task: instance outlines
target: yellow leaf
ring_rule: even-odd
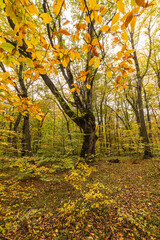
[[[108,9],[103,6],[100,10],[100,12],[102,15],[106,13],[108,10]]]
[[[80,93],[80,89],[78,88],[76,88],[76,90],[79,94]]]
[[[72,88],[71,90],[70,88],[70,92],[75,92],[76,90],[76,88]]]
[[[80,40],[79,39],[79,31],[77,31],[75,35],[72,35],[73,42],[74,41]]]
[[[102,22],[102,17],[99,13],[97,20],[100,25]]]
[[[123,87],[123,88],[128,89],[128,86],[124,84]]]
[[[90,86],[87,82],[86,86],[90,91],[91,88],[91,84]]]
[[[95,59],[94,64],[96,68],[98,68],[100,64],[100,58],[98,57],[96,58]]]
[[[43,22],[47,24],[48,24],[53,20],[49,14],[47,13],[43,13],[39,16],[43,18]]]
[[[138,7],[133,8],[132,11],[133,14],[138,14],[138,13],[140,9],[139,5]]]
[[[1,76],[2,79],[4,80],[8,78],[9,76],[10,78],[10,76],[9,72],[4,72]]]
[[[131,29],[131,31],[133,31],[135,27],[137,19],[136,17],[133,17],[130,23]]]
[[[73,62],[75,58],[75,53],[71,51],[70,53],[70,57]]]
[[[85,52],[86,55],[90,50],[91,48],[91,45],[89,43],[88,45],[84,45],[82,48],[82,52]]]
[[[57,4],[54,3],[53,6],[53,11],[56,16],[58,16],[59,13],[61,9],[61,6]]]
[[[105,72],[107,73],[107,77],[111,78],[112,76],[112,72],[110,71]]]
[[[124,53],[126,54],[130,54],[136,51],[135,49],[130,49],[132,50],[128,50]]]
[[[94,46],[99,45],[98,40],[96,37],[92,42],[93,47]]]
[[[88,0],[89,6],[90,4],[91,9],[95,9],[94,8],[96,5],[96,0]]]
[[[119,19],[120,15],[119,11],[113,18],[111,24],[111,26],[115,24]]]
[[[32,70],[28,70],[25,72],[24,79],[27,79],[31,77],[33,73],[32,74]]]
[[[89,16],[86,16],[86,22],[89,23],[90,23],[90,19]]]
[[[27,63],[29,67],[34,67],[33,61],[29,58],[26,58],[26,63]]]
[[[26,6],[30,5],[29,4],[29,1],[27,0],[22,0],[21,2]]]
[[[100,30],[103,31],[109,31],[110,27],[107,25],[105,25],[101,27]]]
[[[42,117],[41,116],[37,114],[36,117],[39,121],[42,121]]]
[[[36,25],[34,23],[30,22],[26,22],[26,24],[32,31],[36,31]]]
[[[96,4],[94,8],[94,11],[98,11],[100,7],[100,4]]]
[[[46,73],[46,71],[44,67],[40,66],[39,66],[36,68],[39,73],[43,75],[47,74]]]
[[[119,29],[119,25],[114,25],[111,27],[111,31],[117,31]]]
[[[23,57],[19,57],[18,60],[20,62],[24,62],[25,60],[25,58]]]
[[[94,63],[95,59],[95,57],[91,58],[89,62],[89,66],[90,66]]]
[[[39,40],[39,38],[37,37],[32,36],[31,39],[31,43],[35,46],[38,44]]]
[[[42,54],[41,56],[40,52],[37,51],[36,54],[37,59],[41,61],[44,60],[42,58]]]
[[[123,13],[125,12],[125,6],[122,0],[118,0],[117,5],[118,10]]]
[[[70,60],[68,55],[66,56],[65,56],[62,62],[62,65],[66,68],[67,67]]]
[[[33,46],[31,42],[26,39],[25,40],[25,41],[27,45],[29,48],[33,48]]]
[[[86,81],[86,76],[83,76],[79,79],[81,79],[81,83],[82,82]]]
[[[33,2],[32,4],[27,7],[28,11],[32,14],[35,15],[39,15],[37,8]]]
[[[126,43],[125,43],[122,48],[121,52],[124,52],[125,51],[127,47]]]
[[[120,50],[118,53],[117,51],[117,58],[120,59],[121,59],[123,54]]]
[[[128,41],[128,36],[127,32],[123,32],[121,35],[121,39],[126,40],[124,41]]]
[[[75,56],[77,60],[78,58],[78,60],[82,58],[81,57],[79,53],[77,52],[75,52]]]
[[[131,5],[132,7],[136,6],[136,1],[135,0],[131,0]]]

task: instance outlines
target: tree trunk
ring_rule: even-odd
[[[86,161],[90,161],[94,159],[95,157],[95,147],[96,141],[98,137],[96,135],[96,129],[95,118],[93,114],[91,112],[90,114],[86,114],[82,125],[81,128],[82,128],[84,133],[83,138],[83,143],[82,145],[80,157],[84,158]]]
[[[144,116],[143,102],[142,97],[142,88],[141,81],[143,80],[139,79],[139,82],[137,82],[141,84],[138,84],[137,90],[138,96],[138,107],[139,113],[140,125],[142,140],[143,145],[144,143],[144,158],[152,157],[151,149],[150,148],[150,144],[147,132]]]
[[[148,135],[145,121],[144,114],[143,102],[142,95],[142,85],[143,79],[146,73],[147,73],[149,61],[151,54],[151,48],[150,50],[147,62],[145,73],[142,76],[141,73],[140,68],[138,60],[137,54],[136,50],[133,54],[133,58],[135,65],[136,69],[137,83],[137,104],[139,116],[140,126],[140,136],[142,136],[142,142],[144,145],[144,158],[147,158],[152,157]],[[131,35],[131,40],[132,48],[135,49],[133,37],[133,32],[131,32],[130,37]]]
[[[12,145],[14,149],[14,155],[18,156],[18,152],[17,141],[17,130],[21,120],[22,116],[23,115],[19,112],[16,120],[14,124],[14,128],[13,129],[16,135],[15,134],[12,140]]]
[[[29,127],[29,114],[28,112],[26,116],[24,116],[24,119],[22,131],[22,156],[30,156],[32,155],[31,144],[30,128]]]

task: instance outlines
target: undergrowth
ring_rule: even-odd
[[[1,202],[0,227],[1,236],[5,236],[13,240],[30,239],[38,240],[41,239],[52,239],[56,240],[69,239],[135,239],[140,239],[160,239],[160,222],[158,213],[160,208],[159,179],[159,167],[160,163],[158,158],[151,160],[144,160],[136,161],[137,164],[132,164],[133,159],[126,156],[120,158],[120,163],[116,164],[109,163],[106,159],[102,159],[89,166],[85,163],[79,162],[74,159],[69,157],[57,158],[48,158],[42,157],[2,159],[0,165],[1,172],[0,176],[1,180],[0,185]]]

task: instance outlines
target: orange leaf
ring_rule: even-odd
[[[121,76],[117,76],[116,81],[117,85],[118,84],[122,81],[122,77]]]
[[[122,72],[122,77],[125,78],[127,77],[127,72],[125,71]]]
[[[86,33],[86,39],[87,43],[90,43],[91,41],[91,37],[89,33]]]
[[[71,22],[68,20],[64,22],[63,25],[64,26],[68,24],[69,23]]]
[[[121,27],[122,30],[127,28],[129,23],[130,23],[133,17],[133,13],[131,12],[130,12],[127,17],[125,21]]]
[[[145,0],[135,0],[136,4],[141,7],[145,7],[146,5]]]
[[[66,35],[71,35],[67,30],[59,28],[59,33]]]

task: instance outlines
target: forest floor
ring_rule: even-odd
[[[61,163],[49,158],[45,159],[31,158],[1,158],[0,169],[0,239],[19,240],[66,240],[77,239],[93,240],[91,239],[118,240],[122,239],[127,240],[160,239],[160,157],[155,157],[149,160],[144,160],[134,156],[127,156],[123,157],[118,157],[121,163],[110,163],[108,160],[113,158],[101,158],[89,166],[81,164],[73,170],[73,163],[70,158],[63,159]]]

